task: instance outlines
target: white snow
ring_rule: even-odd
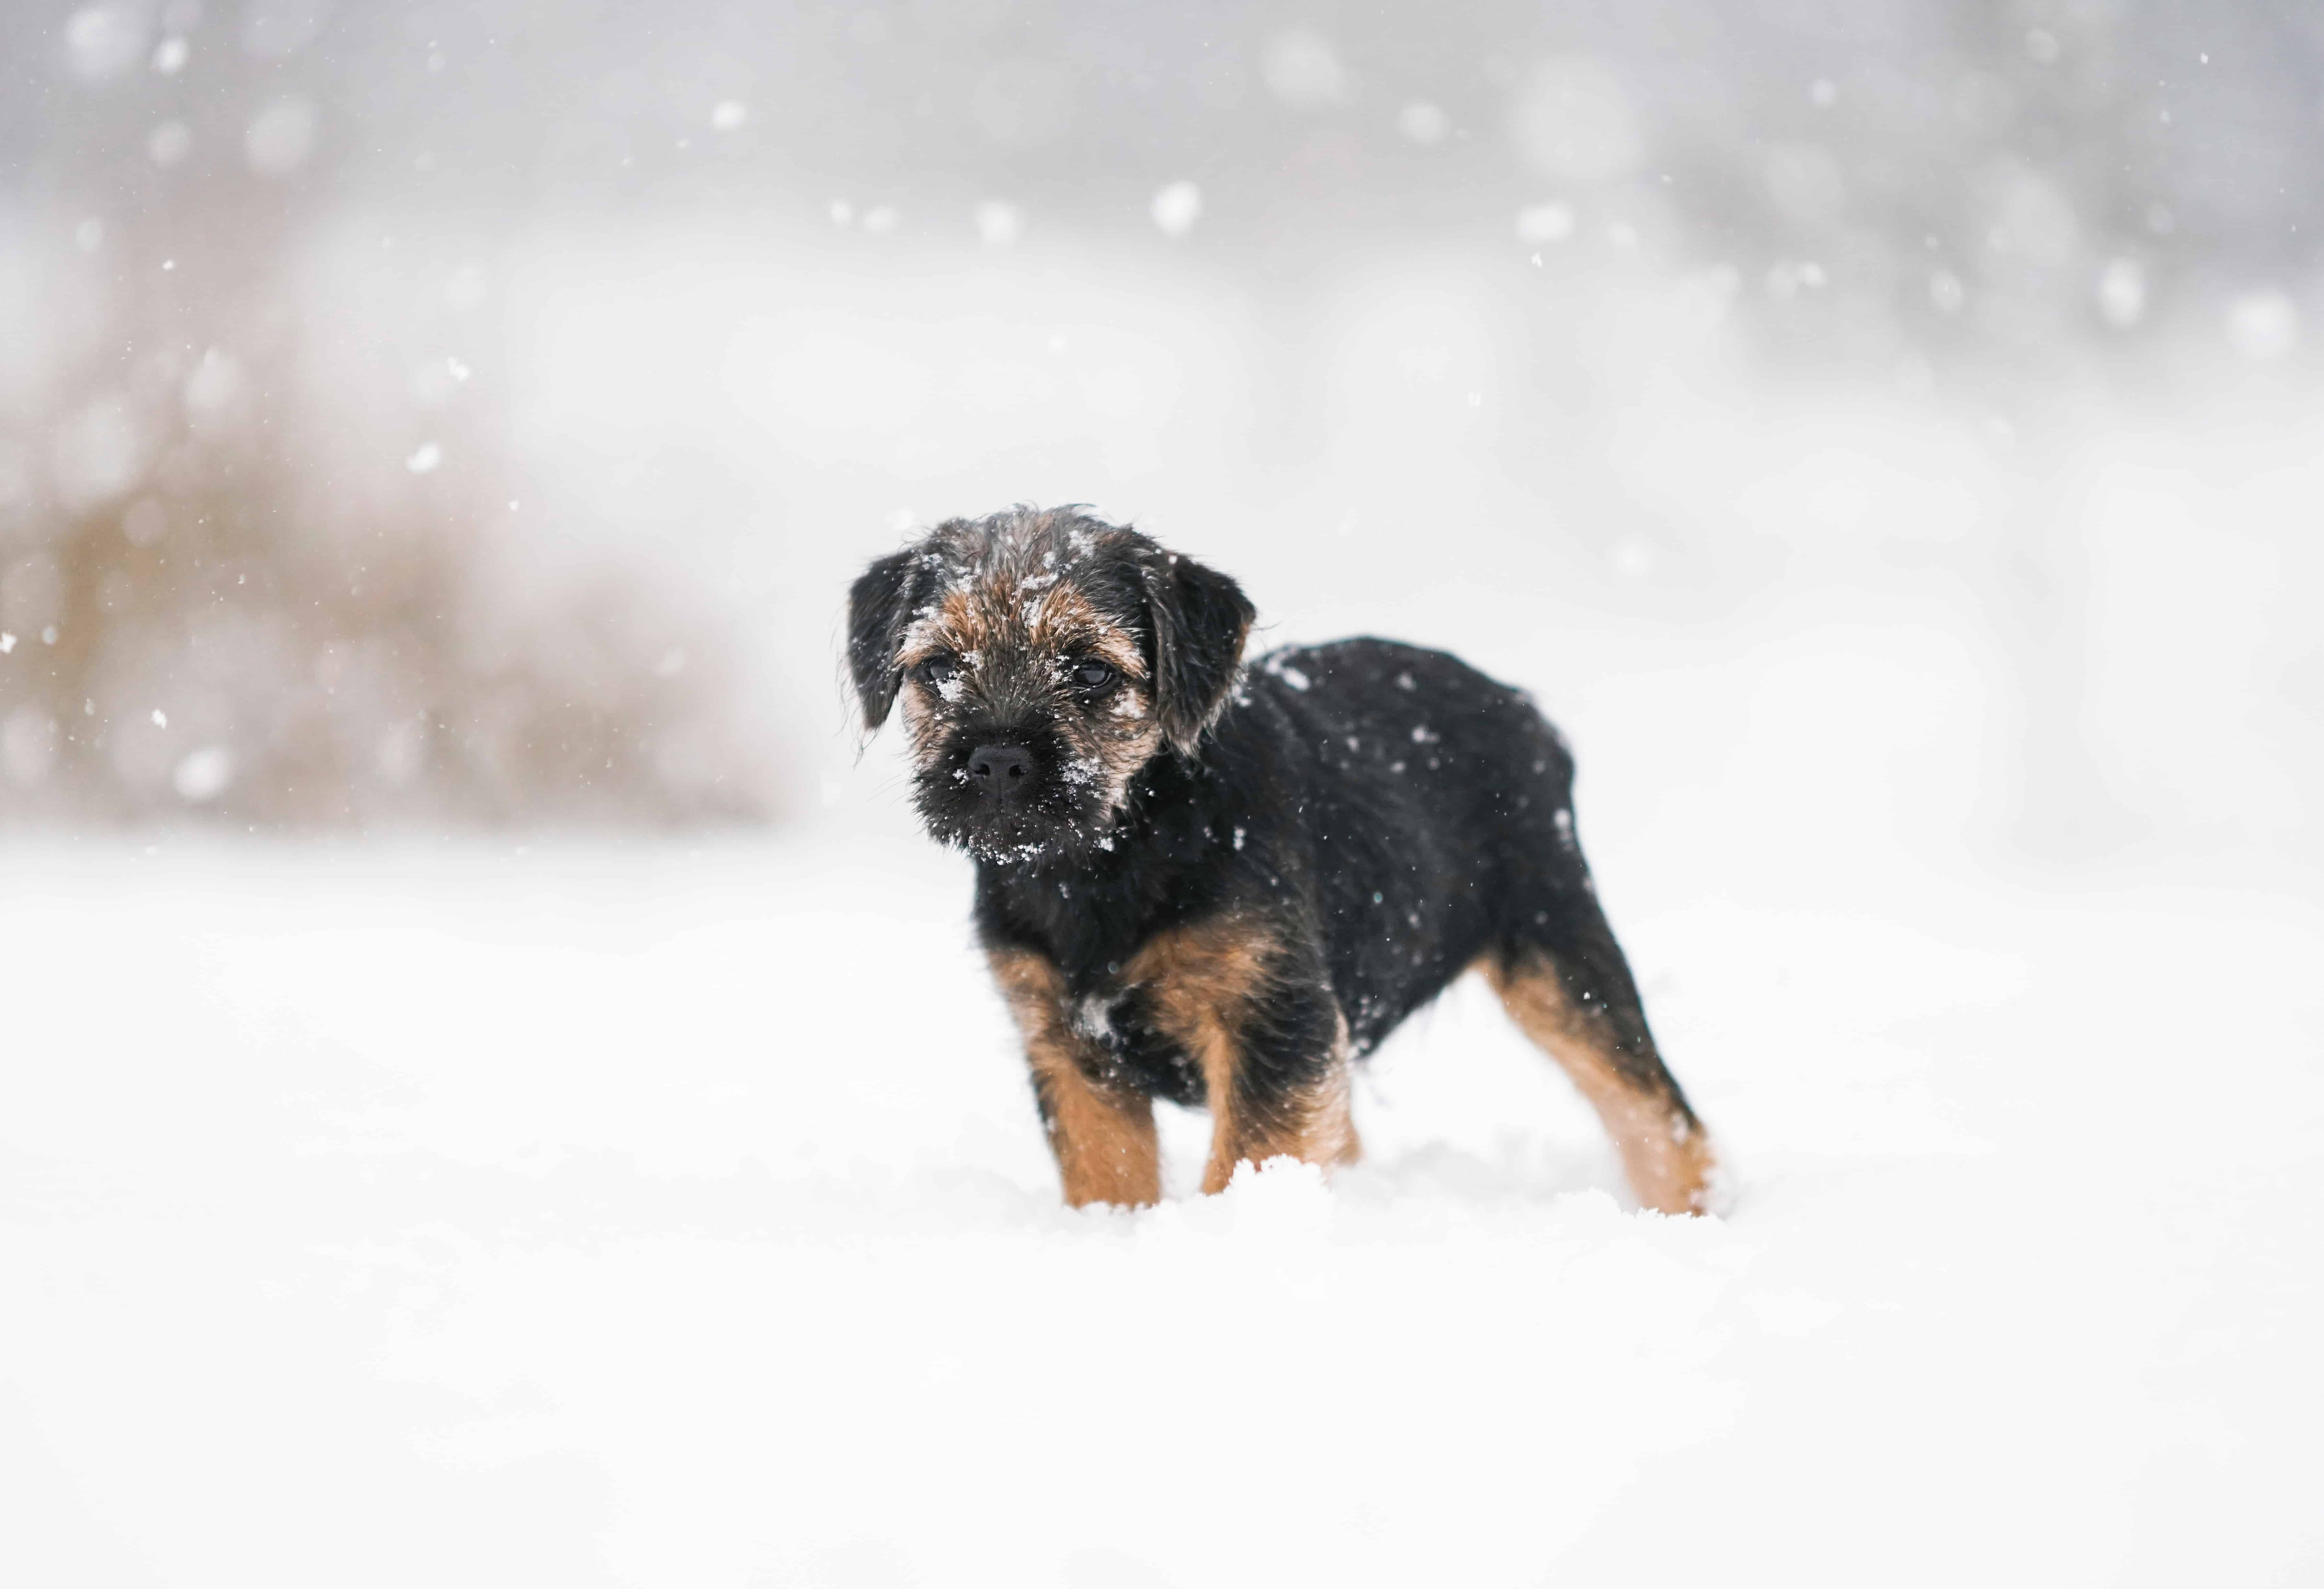
[[[980,240],[987,245],[999,247],[1016,243],[1023,231],[1024,213],[1019,207],[999,200],[990,200],[977,205],[973,218]]]
[[[1193,181],[1180,180],[1167,185],[1157,192],[1151,203],[1150,213],[1157,226],[1167,236],[1177,236],[1187,233],[1202,212],[1202,199],[1199,188]]]
[[[181,799],[190,804],[199,804],[217,798],[232,785],[236,770],[235,759],[229,747],[211,744],[192,750],[179,761],[172,773],[172,786]]]
[[[2141,321],[2146,309],[2147,289],[2144,272],[2137,261],[2124,256],[2109,260],[2099,274],[2096,294],[2100,312],[2109,325],[2126,329]]]
[[[968,940],[965,867],[916,838],[894,794],[881,818],[763,845],[595,850],[11,849],[0,922],[11,1058],[0,1095],[0,1466],[21,1581],[274,1584],[1292,1584],[2292,1583],[2318,1560],[2316,1185],[2324,1109],[2324,921],[2312,905],[2193,889],[2045,896],[1822,860],[1711,891],[1684,858],[1600,844],[1599,861],[1671,1057],[1738,1171],[1732,1217],[1691,1223],[1632,1213],[1609,1148],[1570,1089],[1468,984],[1383,1049],[1358,1093],[1368,1160],[1329,1186],[1293,1167],[1191,1198],[1202,1122],[1166,1111],[1175,1200],[1140,1215],[1061,1209],[1006,1017]]]
[[[1312,681],[1310,676],[1277,653],[1268,657],[1264,664],[1264,670],[1271,676],[1279,679],[1295,691],[1305,692],[1310,688]]]

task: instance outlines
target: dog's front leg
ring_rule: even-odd
[[[1201,1187],[1206,1195],[1225,1189],[1239,1164],[1287,1156],[1327,1169],[1356,1162],[1361,1150],[1350,1109],[1351,1067],[1344,1039],[1287,1067],[1262,1058],[1249,1042],[1221,1042],[1204,1059],[1206,1091],[1213,1123],[1213,1144]]]
[[[1321,952],[1290,927],[1265,917],[1229,914],[1195,926],[1173,929],[1152,939],[1129,967],[1129,980],[1143,991],[1145,1005],[1156,1027],[1192,1060],[1202,1076],[1213,1126],[1213,1144],[1201,1187],[1205,1194],[1223,1190],[1239,1165],[1286,1155],[1327,1168],[1355,1161],[1360,1149],[1350,1111],[1351,1051],[1346,1023],[1323,971]]]
[[[1351,1060],[1346,1023],[1333,998],[1319,981],[1265,984],[1237,1000],[1197,1010],[1187,1022],[1189,1045],[1201,1067],[1213,1126],[1212,1149],[1202,1185],[1204,1194],[1220,1192],[1229,1184],[1239,1164],[1287,1156],[1328,1169],[1354,1162],[1360,1153],[1350,1104]]]
[[[1041,1119],[1058,1166],[1066,1202],[1075,1206],[1096,1203],[1146,1206],[1159,1200],[1160,1189],[1158,1147],[1150,1099],[1129,1087],[1108,1081],[1105,1056],[1073,1028],[1066,1011],[1064,977],[1052,961],[1028,949],[993,948],[990,961],[1022,1036]]]

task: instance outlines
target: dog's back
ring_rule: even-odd
[[[1360,1054],[1487,953],[1535,939],[1590,886],[1573,836],[1571,799],[1572,762],[1562,740],[1528,697],[1445,653],[1369,637],[1275,651],[1252,664],[1242,705],[1229,712],[1216,731],[1230,754],[1241,736],[1265,734],[1279,743],[1304,819],[1290,827],[1314,845],[1314,892],[1338,991]]]

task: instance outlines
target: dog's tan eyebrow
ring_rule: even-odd
[[[1148,677],[1146,662],[1134,637],[1117,626],[1102,624],[1083,639],[1082,645],[1088,653],[1107,662],[1127,678],[1142,681]]]
[[[922,607],[907,628],[898,651],[898,664],[908,669],[942,651],[960,652],[978,649],[980,628],[976,608],[964,591],[956,587],[945,592],[938,600]]]
[[[1066,580],[1046,585],[1019,608],[1028,625],[1028,641],[1035,650],[1061,653],[1079,650],[1105,661],[1126,676],[1143,680],[1147,669],[1135,636],[1101,613],[1084,592]]]
[[[948,590],[908,628],[898,653],[899,665],[908,669],[942,651],[968,654],[1019,648],[1034,653],[1083,651],[1103,660],[1129,678],[1143,681],[1148,669],[1135,635],[1106,616],[1067,580],[1045,581],[1029,590],[1025,581],[995,577]]]

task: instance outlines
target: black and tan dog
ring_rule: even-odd
[[[867,726],[876,729],[899,702],[909,734],[916,802],[932,835],[977,859],[976,926],[1025,1041],[1039,1109],[1071,1203],[1152,1204],[1160,1193],[1153,1098],[1208,1105],[1215,1125],[1204,1190],[1225,1187],[1238,1163],[1286,1154],[1326,1167],[1354,1159],[1350,1067],[1470,966],[1482,970],[1524,1031],[1563,1067],[1612,1133],[1641,1203],[1673,1214],[1705,1208],[1715,1169],[1710,1140],[1656,1052],[1629,970],[1602,914],[1573,832],[1566,745],[1527,698],[1444,654],[1368,638],[1281,651],[1243,665],[1253,607],[1231,578],[1080,512],[1023,509],[951,522],[873,565],[853,587],[848,653]]]

